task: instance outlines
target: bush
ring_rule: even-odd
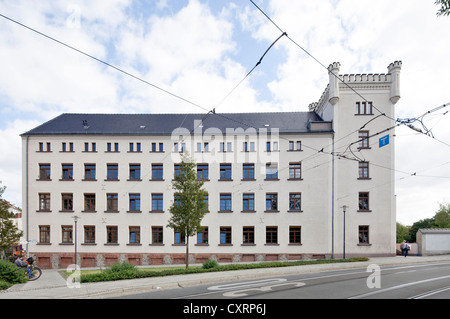
[[[12,284],[10,284],[10,283],[0,279],[0,290],[5,290],[12,286]]]
[[[28,278],[26,274],[25,273],[24,269],[19,268],[11,262],[9,261],[4,260],[0,260],[0,279],[1,281],[5,281],[11,284],[15,284],[24,283],[26,282]]]
[[[205,261],[202,266],[203,269],[208,269],[215,268],[219,266],[218,262],[215,260],[210,259],[210,260]]]
[[[127,263],[123,263],[115,264],[110,268],[98,273],[94,273],[81,275],[81,283],[118,280],[127,279],[168,276],[199,273],[221,271],[228,271],[244,269],[252,269],[274,267],[282,267],[330,263],[367,261],[369,259],[365,257],[359,257],[342,260],[319,260],[287,262],[269,262],[246,264],[238,264],[220,265],[214,260],[209,260],[204,263],[202,267],[178,268],[157,271],[146,269],[137,269],[134,265]]]
[[[131,263],[126,262],[122,262],[120,263],[116,263],[112,265],[110,269],[111,269],[112,272],[118,272],[125,271],[134,270],[137,268]]]

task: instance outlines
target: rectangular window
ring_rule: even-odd
[[[89,180],[94,181],[96,180],[96,165],[94,164],[85,164],[85,180]]]
[[[181,165],[179,164],[174,164],[174,177],[178,176],[181,172]]]
[[[112,211],[117,212],[118,210],[118,194],[107,194],[107,211]]]
[[[267,163],[266,166],[266,179],[269,180],[277,180],[278,178],[278,164],[276,163]]]
[[[209,176],[208,164],[198,164],[197,167],[197,176],[199,180],[208,180]]]
[[[289,211],[301,211],[301,193],[290,193],[289,196]]]
[[[220,211],[231,211],[232,205],[231,198],[231,194],[222,194],[224,193],[220,194]]]
[[[252,193],[250,194],[243,194],[243,211],[255,211],[254,200],[254,194]]]
[[[95,226],[84,226],[84,243],[87,244],[95,244]]]
[[[73,180],[73,164],[62,164],[62,180]]]
[[[152,211],[163,211],[163,194],[152,194]]]
[[[359,244],[369,244],[369,226],[359,226]]]
[[[254,164],[243,164],[243,179],[246,180],[254,180],[255,178],[255,169]]]
[[[359,179],[369,179],[369,163],[367,162],[359,162]]]
[[[366,149],[370,148],[369,141],[369,131],[359,131],[358,138],[359,136],[359,144],[358,148],[361,149]]]
[[[140,244],[140,227],[138,226],[130,226],[129,229],[129,244]]]
[[[106,226],[107,239],[106,242],[108,244],[118,244],[118,226]]]
[[[220,244],[223,245],[231,245],[232,243],[232,234],[231,227],[220,227]]]
[[[367,192],[360,192],[359,195],[359,211],[369,211],[369,193]]]
[[[50,193],[40,193],[39,196],[39,211],[50,212],[50,202],[51,204],[50,197]]]
[[[133,212],[137,212],[140,211],[140,194],[129,194],[129,211]]]
[[[251,245],[255,244],[254,237],[255,239],[255,231],[253,226],[246,226],[248,227],[243,227],[243,244],[246,245]]]
[[[73,242],[73,226],[61,226],[62,232],[62,243],[67,244],[72,244]]]
[[[152,164],[152,180],[163,180],[163,165],[161,164]]]
[[[163,227],[159,226],[152,226],[152,244],[163,244]]]
[[[39,243],[42,244],[50,244],[50,226],[39,226]]]
[[[266,244],[278,244],[277,237],[278,239],[278,227],[274,226],[267,226],[266,229]]]
[[[203,231],[197,233],[197,244],[200,245],[204,245],[208,244],[208,227],[206,226],[207,227],[203,227]]]
[[[95,194],[85,194],[84,197],[84,205],[85,203],[84,211],[91,212],[95,212]]]
[[[290,226],[289,229],[289,244],[301,244],[301,226]]]
[[[118,164],[107,164],[107,180],[118,180]]]
[[[159,143],[159,152],[164,152],[164,150],[163,143]]]
[[[130,174],[129,179],[134,181],[141,180],[141,165],[139,164],[131,164],[129,165],[130,169]]]
[[[232,176],[232,168],[231,164],[220,164],[220,180],[231,180]]]
[[[39,180],[50,180],[51,178],[51,165],[49,164],[39,164]]]
[[[73,211],[73,194],[62,194],[62,211]]]
[[[176,231],[175,230],[174,237],[174,243],[180,245],[184,245],[186,243],[185,238],[185,236],[182,236],[180,232]]]
[[[267,193],[266,196],[266,211],[278,211],[278,197],[277,193]]]
[[[365,102],[356,102],[356,115],[373,115],[373,103],[364,101]]]
[[[206,211],[209,212],[209,196],[207,193],[204,197],[203,202],[205,203]]]
[[[300,180],[302,179],[301,168],[301,163],[290,163],[289,166],[289,179],[292,180]]]

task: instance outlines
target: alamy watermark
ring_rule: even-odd
[[[197,163],[237,163],[241,164],[246,163],[278,163],[280,159],[280,142],[279,129],[263,127],[258,129],[251,127],[246,129],[240,128],[226,128],[224,133],[220,128],[211,127],[204,130],[201,121],[197,120],[194,123],[194,131],[181,127],[174,130],[171,135],[171,154],[172,163],[180,163],[182,153],[189,153]],[[261,168],[261,174],[265,174],[266,170],[263,165]]]
[[[80,267],[74,264],[70,264],[66,269],[67,273],[72,273],[67,277],[66,282],[66,286],[71,289],[76,288],[81,288],[81,282],[80,284],[81,274]]]
[[[380,266],[375,264],[372,264],[367,267],[366,273],[367,272],[371,273],[368,277],[366,281],[367,286],[370,290],[375,288],[377,289],[381,288],[381,271]]]

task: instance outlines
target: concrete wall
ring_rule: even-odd
[[[419,248],[419,255],[428,256],[433,255],[450,254],[450,229],[420,229],[417,233],[417,241]]]

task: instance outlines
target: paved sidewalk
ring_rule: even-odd
[[[277,268],[267,268],[220,272],[194,274],[160,277],[93,283],[80,284],[78,288],[69,288],[66,279],[56,270],[43,270],[42,276],[38,280],[16,285],[4,291],[0,291],[0,299],[71,299],[104,298],[154,290],[178,288],[206,284],[214,284],[236,280],[246,280],[266,277],[330,271],[361,268],[365,268],[369,265],[374,264],[381,266],[396,266],[404,264],[415,263],[450,262],[450,255],[424,257],[410,256],[406,258],[400,256],[371,258],[366,262],[361,262],[326,264],[308,265]]]

